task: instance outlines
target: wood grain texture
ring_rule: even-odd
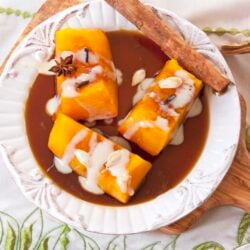
[[[34,15],[30,22],[25,29],[12,48],[10,52],[3,63],[0,67],[0,74],[2,73],[3,69],[11,54],[17,46],[28,33],[39,24],[51,16],[65,9],[81,2],[83,1],[78,0],[69,0],[65,1],[61,0],[47,0],[41,7],[38,12]]]
[[[245,140],[246,116],[246,106],[242,97],[241,99],[242,116],[241,133],[237,153],[231,168],[221,184],[215,192],[203,205],[187,216],[173,224],[167,227],[161,228],[162,232],[173,234],[181,233],[189,228],[208,210],[214,207],[225,205],[231,205],[240,207],[250,212],[250,156],[246,148]],[[33,18],[16,43],[12,50],[16,47],[23,38],[35,27],[40,23],[49,17],[68,7],[72,6],[79,3],[79,0],[69,0],[65,1],[59,0],[47,0],[37,13]],[[3,64],[0,69],[0,73],[4,66]]]
[[[162,51],[171,58],[175,59],[186,69],[191,72],[205,83],[213,88],[216,92],[222,92],[226,88],[230,81],[223,76],[214,65],[201,54],[194,49],[178,34],[165,24],[165,22],[159,18],[156,12],[153,8],[144,5],[138,0],[104,0],[108,3],[118,11],[130,21],[137,26],[138,29],[140,30],[148,37],[161,47]]]
[[[242,112],[241,117],[241,130],[239,142],[237,152],[235,158],[229,171],[222,182],[212,196],[200,207],[185,217],[169,226],[162,228],[161,231],[170,234],[178,234],[188,229],[199,220],[202,215],[208,210],[215,207],[226,205],[230,205],[238,207],[250,212],[250,155],[246,147],[246,104],[242,96],[240,99]]]

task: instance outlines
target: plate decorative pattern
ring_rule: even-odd
[[[219,96],[213,95],[211,90],[207,88],[205,92],[209,101],[210,119],[210,126],[208,138],[203,152],[191,173],[178,186],[154,199],[145,203],[126,207],[112,207],[97,205],[81,200],[60,189],[41,172],[30,148],[26,132],[24,117],[25,104],[29,90],[38,74],[38,65],[52,57],[54,50],[54,32],[63,27],[81,27],[102,28],[103,30],[136,29],[132,24],[101,0],[95,1],[89,1],[66,10],[51,18],[36,27],[16,49],[9,60],[0,79],[0,139],[1,149],[6,163],[16,182],[29,200],[55,217],[73,226],[95,232],[114,234],[126,234],[152,230],[171,223],[190,213],[209,197],[219,184],[230,166],[235,153],[239,135],[240,125],[240,107],[236,87],[231,85],[225,95]],[[218,50],[204,33],[192,24],[169,11],[155,8],[159,15],[178,32],[195,48],[216,64],[223,74],[233,80],[230,70]]]

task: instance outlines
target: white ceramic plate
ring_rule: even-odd
[[[210,89],[206,88],[206,94],[209,101],[210,121],[209,135],[203,152],[192,171],[178,186],[150,201],[141,204],[124,207],[111,207],[92,204],[76,198],[54,185],[47,177],[43,176],[32,154],[26,134],[24,115],[25,104],[30,88],[38,74],[37,65],[51,57],[54,51],[54,32],[63,27],[96,27],[104,30],[135,29],[135,27],[102,0],[88,2],[68,9],[44,22],[35,28],[18,47],[12,55],[7,64],[1,78],[0,95],[0,141],[2,150],[6,163],[16,182],[29,200],[55,217],[73,226],[100,233],[121,234],[134,233],[151,230],[170,224],[191,212],[209,197],[219,184],[230,166],[236,150],[240,127],[240,108],[238,96],[235,86],[231,86],[225,94],[221,96],[213,95]],[[160,16],[180,33],[188,43],[216,64],[222,73],[233,80],[231,73],[225,61],[217,49],[203,32],[187,21],[166,10],[156,8]]]

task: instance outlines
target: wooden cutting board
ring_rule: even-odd
[[[238,147],[236,155],[232,165],[229,171],[224,179],[212,196],[206,200],[201,207],[198,208],[190,214],[180,220],[169,226],[162,228],[162,232],[173,234],[178,234],[188,229],[208,210],[215,207],[226,205],[230,205],[238,207],[250,212],[250,155],[247,150],[245,141],[246,129],[246,105],[244,100],[241,96],[241,108],[242,112],[241,121],[241,133]],[[61,0],[47,0],[30,22],[14,46],[11,53],[21,40],[35,27],[40,23],[49,17],[65,9],[81,2],[78,0],[69,0],[65,1]],[[0,73],[1,73],[6,62],[9,57],[9,55],[6,60],[0,68]]]

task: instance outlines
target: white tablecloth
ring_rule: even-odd
[[[190,230],[178,236],[169,236],[157,231],[133,235],[123,236],[101,235],[85,232],[79,232],[55,220],[35,207],[25,199],[15,184],[0,157],[0,249],[85,249],[126,249],[130,250],[137,249],[169,249],[184,250],[195,249],[199,250],[214,249],[218,250],[223,249],[250,249],[250,215],[239,209],[230,207],[224,207],[210,211]],[[250,0],[226,0],[222,1],[212,0],[207,1],[195,0],[149,0],[143,2],[150,2],[162,7],[167,8],[186,18],[201,28],[208,28],[213,34],[209,36],[218,45],[225,43],[250,39]],[[33,15],[44,1],[40,0],[0,0],[0,63],[3,61],[9,50]],[[250,107],[250,55],[241,55],[237,56],[230,56],[226,58],[232,70],[240,90],[245,97]],[[248,123],[250,123],[250,108],[248,114]],[[220,36],[222,30],[227,34]]]

